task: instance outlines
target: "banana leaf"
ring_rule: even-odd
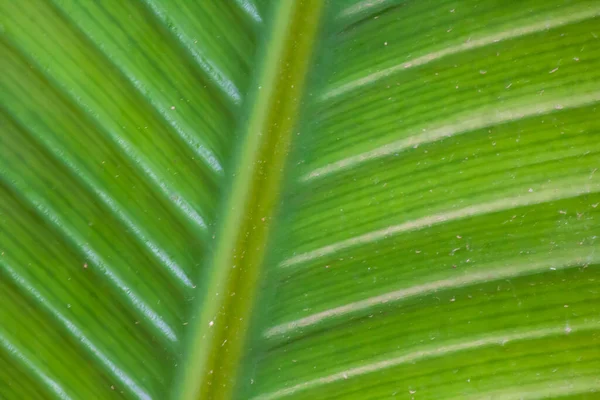
[[[600,397],[600,8],[598,0],[222,0],[0,0],[0,399],[256,399],[592,399]]]

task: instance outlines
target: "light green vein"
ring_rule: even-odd
[[[456,122],[446,122],[422,128],[422,132],[404,139],[399,140],[359,154],[351,156],[316,169],[302,176],[300,180],[305,182],[310,181],[356,167],[366,162],[382,158],[425,144],[432,143],[450,137],[501,124],[513,122],[535,116],[545,115],[560,110],[582,107],[600,102],[600,91],[594,91],[561,98],[557,97],[550,100],[534,101],[523,107],[523,98],[501,109],[489,106],[479,110],[475,113],[457,118]]]
[[[386,0],[362,0],[364,1],[359,1],[344,9],[339,12],[336,17],[342,19],[351,18],[358,14],[366,13],[368,11],[379,10],[386,6],[386,2],[394,4],[390,1]]]
[[[430,358],[447,356],[454,353],[492,346],[503,346],[510,342],[533,340],[556,336],[567,335],[571,333],[598,330],[600,326],[596,323],[590,323],[571,326],[565,325],[532,330],[526,330],[518,332],[508,332],[504,334],[485,337],[477,339],[440,346],[433,346],[395,357],[349,369],[326,376],[298,384],[291,387],[260,395],[253,398],[253,400],[272,400],[290,396],[299,392],[342,381],[404,364],[411,363]]]
[[[50,392],[52,397],[62,400],[75,400],[69,396],[60,383],[55,380],[39,368],[38,368],[34,362],[21,353],[17,347],[7,338],[0,333],[0,345],[12,358],[17,360],[21,364],[33,375],[38,377],[40,381],[44,383],[46,389]]]
[[[461,44],[449,47],[443,49],[414,59],[370,74],[356,80],[327,89],[319,98],[320,101],[326,101],[340,96],[348,92],[356,90],[386,78],[406,69],[424,65],[448,56],[487,46],[492,44],[543,31],[573,23],[579,22],[600,16],[600,7],[592,7],[579,11],[564,10],[561,14],[550,19],[543,19],[532,24],[489,34],[485,36],[473,38]]]
[[[47,204],[45,200],[38,195],[29,191],[15,190],[26,203],[30,204],[33,210],[45,220],[50,222],[59,234],[88,260],[93,265],[92,270],[97,270],[105,276],[110,283],[123,297],[130,304],[147,319],[159,338],[163,338],[170,342],[176,342],[178,339],[173,329],[145,302],[141,296],[120,277],[116,269],[112,267],[105,259],[90,246],[77,230],[73,229],[61,219],[55,211]],[[0,176],[5,182],[7,186],[12,187],[7,176]]]
[[[165,106],[154,99],[145,88],[145,84],[137,77],[117,62],[112,57],[108,57],[102,50],[102,47],[95,41],[93,36],[89,35],[88,31],[77,25],[74,20],[69,19],[67,15],[63,15],[64,19],[70,24],[75,31],[95,45],[94,48],[105,60],[127,80],[139,95],[152,109],[160,118],[165,125],[171,128],[171,131],[175,133],[191,152],[198,156],[212,172],[221,175],[223,171],[222,165],[215,154],[206,143],[204,143],[201,136],[193,137],[186,132],[175,119],[170,116],[171,114]],[[53,3],[59,13],[64,13],[60,6]]]
[[[205,55],[201,51],[197,46],[194,46],[194,40],[183,33],[179,31],[175,35],[178,41],[188,52],[193,58],[199,68],[205,75],[209,77],[209,81],[214,83],[221,93],[232,103],[237,106],[241,105],[242,99],[242,95],[240,90],[230,78],[222,71]],[[169,22],[167,14],[161,10],[154,0],[142,0],[162,24],[168,26]]]
[[[120,382],[133,394],[139,399],[148,400],[153,399],[142,387],[121,368],[119,367],[106,355],[85,335],[81,329],[74,324],[71,320],[61,313],[54,307],[30,284],[13,269],[4,259],[0,258],[0,267],[18,287],[34,299],[37,304],[45,308],[47,312],[60,322],[64,329],[71,335],[84,347],[86,351],[92,355],[95,360],[103,365],[111,374],[116,379]]]
[[[255,24],[259,24],[263,22],[255,3],[251,0],[234,0],[235,4],[244,11],[244,12]]]
[[[267,330],[263,335],[267,338],[287,334],[292,331],[315,325],[323,321],[370,309],[383,304],[401,301],[437,291],[463,287],[485,282],[510,278],[538,273],[543,271],[567,269],[600,261],[600,255],[591,255],[587,252],[583,254],[567,254],[562,256],[554,255],[552,261],[544,260],[536,262],[519,263],[506,267],[506,263],[488,266],[481,272],[470,272],[465,275],[448,279],[444,279],[393,291],[326,310],[300,319],[275,326]]]
[[[401,233],[423,229],[435,225],[452,221],[496,212],[509,209],[579,196],[586,193],[595,193],[600,191],[600,182],[591,181],[586,177],[583,182],[577,182],[573,179],[558,182],[554,182],[550,185],[545,184],[535,191],[523,188],[523,195],[510,198],[502,198],[484,203],[476,204],[463,208],[427,216],[360,235],[304,253],[293,256],[283,261],[279,266],[284,268],[290,267],[327,256],[350,248],[375,242]]]
[[[92,109],[86,106],[76,98],[74,93],[66,90],[63,86],[59,84],[50,76],[45,73],[45,69],[32,60],[27,58],[22,49],[16,46],[11,44],[11,47],[18,50],[21,56],[27,61],[31,68],[39,72],[47,81],[52,83],[52,87],[64,98],[68,100],[75,108],[83,114],[89,116],[91,120],[96,122],[98,129],[116,145],[120,149],[122,154],[130,161],[132,165],[136,166],[158,192],[162,194],[167,201],[172,204],[182,213],[186,216],[187,221],[191,221],[195,227],[201,232],[205,232],[207,227],[205,220],[194,208],[194,207],[168,185],[166,180],[153,169],[144,159],[136,148],[126,139],[102,123]],[[8,84],[15,85],[20,88],[19,79],[14,78],[3,82],[3,90],[6,90]],[[7,73],[14,72],[12,68],[8,68]]]
[[[512,399],[527,400],[558,399],[565,398],[562,396],[568,396],[573,400],[572,396],[582,395],[582,397],[576,397],[576,399],[586,400],[594,397],[589,397],[600,391],[600,379],[592,373],[591,376],[585,376],[567,377],[556,382],[543,382],[532,385],[527,385],[517,384],[508,389],[482,392],[476,395],[456,397],[453,397],[458,400],[479,400],[483,398],[488,399]]]
[[[145,248],[164,269],[175,279],[177,283],[189,288],[195,288],[194,284],[184,271],[152,238],[143,228],[141,225],[137,224],[121,205],[105,190],[101,186],[93,177],[85,173],[81,167],[69,157],[68,153],[60,152],[45,140],[36,136],[29,131],[26,125],[19,124],[22,131],[26,132],[27,136],[37,143],[49,153],[53,156],[55,161],[65,166],[67,170],[71,173],[88,192],[93,194],[99,198],[112,215],[126,227],[138,243]],[[5,113],[0,107],[0,114]]]

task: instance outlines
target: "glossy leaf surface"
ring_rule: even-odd
[[[345,399],[596,398],[600,389],[600,109],[600,3],[594,0],[525,0],[500,3],[494,0],[182,1],[0,0],[1,51],[0,246],[0,399]]]

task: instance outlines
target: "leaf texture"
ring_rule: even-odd
[[[3,2],[2,71],[2,234],[3,310],[2,331],[4,360],[21,366],[7,382],[33,381],[35,390],[59,398],[102,398],[106,397],[165,398],[175,369],[202,260],[208,249],[219,189],[224,178],[223,167],[231,153],[233,125],[249,75],[249,65],[257,39],[252,22],[243,8],[234,3],[185,5],[133,2],[65,2],[31,1],[24,7],[14,2]],[[21,318],[18,310],[29,310],[29,318]],[[167,13],[165,6],[179,11]],[[175,20],[178,28],[168,27]]]
[[[0,293],[0,398],[13,399],[307,399],[596,398],[600,389],[600,249],[598,245],[600,202],[600,4],[593,0],[525,0],[502,3],[492,0],[211,1],[155,0],[122,1],[30,0],[25,4],[1,0]]]

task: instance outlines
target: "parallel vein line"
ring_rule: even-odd
[[[302,391],[352,378],[403,364],[412,363],[430,358],[446,356],[453,353],[485,347],[494,346],[503,346],[509,342],[514,342],[539,339],[555,336],[567,335],[573,332],[580,332],[591,331],[599,329],[600,325],[596,323],[589,323],[572,326],[556,326],[527,331],[508,333],[482,338],[470,341],[461,342],[439,347],[431,347],[392,358],[357,367],[305,382],[283,389],[254,397],[253,400],[271,400],[289,396]]]
[[[186,48],[203,74],[209,77],[208,81],[213,82],[224,96],[235,105],[240,105],[242,101],[242,96],[240,91],[233,81],[222,71],[207,57],[195,46],[193,46],[193,40],[183,33],[179,31],[173,35],[182,46]],[[167,27],[169,24],[168,16],[155,4],[155,0],[142,0],[151,12],[159,20]],[[247,13],[249,9],[244,8]]]
[[[264,336],[268,338],[289,333],[294,330],[308,327],[330,319],[366,310],[386,303],[404,300],[440,290],[444,290],[462,287],[480,283],[537,273],[541,271],[566,269],[585,264],[591,264],[600,261],[600,256],[585,254],[587,255],[565,255],[561,257],[554,256],[552,261],[545,260],[536,262],[520,263],[508,267],[504,265],[492,266],[481,272],[471,272],[463,276],[440,280],[406,288],[386,293],[326,310],[300,319],[275,326],[265,331]]]
[[[181,267],[156,243],[152,240],[151,236],[129,216],[125,209],[102,188],[94,178],[82,171],[70,157],[67,153],[62,152],[58,154],[56,149],[52,146],[44,139],[38,137],[29,130],[28,127],[15,120],[7,114],[27,135],[52,155],[57,162],[65,166],[68,171],[74,176],[78,178],[83,187],[98,197],[102,202],[120,222],[124,224],[136,240],[151,253],[158,262],[164,268],[183,285],[192,288],[196,287]]]
[[[435,214],[370,232],[288,258],[280,263],[279,267],[289,267],[324,257],[346,249],[375,242],[397,234],[417,230],[447,222],[524,206],[574,197],[587,193],[595,193],[600,191],[600,182],[591,182],[581,186],[575,186],[572,181],[564,181],[563,186],[557,185],[543,188],[538,191],[511,198],[503,198],[484,203],[476,204],[459,209]]]
[[[108,264],[104,258],[90,247],[88,243],[82,238],[77,230],[71,229],[45,201],[38,196],[25,193],[23,190],[16,190],[31,207],[45,220],[49,221],[59,234],[60,234],[90,261],[100,272],[106,276],[111,285],[122,294],[127,301],[139,312],[146,317],[150,324],[156,329],[158,334],[171,342],[176,342],[178,339],[174,331],[127,283],[119,277],[117,271]]]
[[[68,318],[61,313],[55,308],[50,306],[50,303],[30,284],[2,259],[0,265],[17,285],[24,290],[31,296],[62,324],[62,326],[88,350],[94,357],[97,360],[110,371],[112,376],[118,380],[140,399],[151,400],[151,396],[130,377],[124,370],[120,368],[106,355]]]
[[[217,157],[205,143],[199,145],[194,141],[200,138],[193,138],[183,129],[179,125],[152,97],[144,87],[144,84],[138,80],[136,76],[125,69],[117,62],[112,58],[107,56],[97,44],[92,37],[64,12],[60,5],[53,2],[51,4],[66,22],[70,24],[71,28],[92,45],[90,48],[92,48],[121,75],[124,79],[128,81],[139,95],[159,117],[159,121],[172,129],[189,150],[198,156],[213,173],[221,174],[223,169]],[[163,79],[170,79],[166,75]]]
[[[37,375],[44,383],[48,389],[52,391],[57,398],[61,400],[73,400],[66,392],[59,383],[47,375],[38,368],[37,369],[32,361],[19,351],[19,349],[0,333],[0,347],[4,348],[12,357],[17,359],[21,363],[26,366],[31,373]]]
[[[565,9],[561,16],[512,29],[507,30],[467,41],[467,42],[430,53],[414,59],[379,71],[347,83],[338,86],[328,90],[319,97],[318,101],[325,101],[339,96],[386,78],[403,70],[424,65],[448,56],[487,46],[499,42],[536,33],[600,16],[600,8],[593,7],[575,13]]]
[[[532,385],[516,385],[491,391],[482,392],[469,396],[454,397],[454,399],[467,400],[496,399],[501,399],[538,400],[545,400],[551,398],[559,399],[578,398],[587,399],[591,393],[597,393],[600,387],[600,378],[594,376],[594,372],[589,373],[582,373],[575,376],[571,376],[564,380],[558,380],[551,378],[540,381],[536,384]],[[580,397],[577,395],[584,395]]]
[[[7,42],[23,61],[27,62],[33,69],[39,73],[39,76],[51,83],[56,93],[66,101],[70,103],[79,112],[87,117],[88,121],[92,121],[95,127],[104,135],[116,146],[120,149],[122,153],[148,180],[157,191],[163,195],[165,199],[186,216],[189,221],[193,221],[194,225],[202,232],[205,232],[207,226],[203,217],[177,192],[173,190],[161,176],[157,175],[151,167],[141,156],[136,147],[109,127],[99,121],[96,114],[93,109],[79,101],[74,94],[68,91],[61,85],[56,82],[52,76],[45,72],[45,70],[19,47],[7,41]],[[24,93],[27,91],[19,84],[18,78],[11,81]]]
[[[544,115],[559,110],[576,108],[600,102],[600,91],[579,94],[565,98],[560,98],[538,102],[534,102],[526,107],[519,104],[511,104],[512,107],[507,107],[503,109],[480,110],[453,123],[447,124],[441,124],[422,130],[422,133],[381,146],[372,150],[337,161],[316,169],[302,176],[299,180],[306,182],[324,177],[351,168],[369,161],[385,157],[424,144],[432,143],[447,138],[504,123],[512,122],[534,116]]]
[[[374,8],[380,6],[388,0],[363,0],[365,1],[358,2],[344,9],[338,13],[337,18],[341,19],[342,18],[347,18],[366,11],[366,10]]]
[[[234,0],[234,2],[254,23],[259,24],[263,22],[256,5],[252,0]]]

